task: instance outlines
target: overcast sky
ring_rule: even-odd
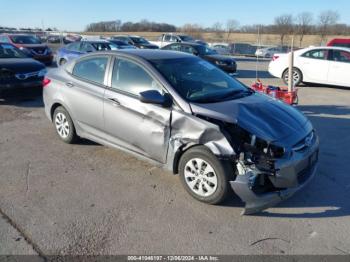
[[[135,22],[144,19],[157,22],[166,22],[178,26],[188,23],[197,23],[205,27],[210,26],[218,21],[224,23],[229,19],[236,19],[241,25],[252,24],[266,24],[273,23],[274,17],[283,14],[296,14],[300,12],[306,11],[314,13],[315,20],[320,12],[328,9],[336,11],[340,14],[340,22],[350,24],[350,0],[303,0],[283,1],[261,0],[257,1],[213,0],[120,0],[20,0],[0,0],[0,26],[27,27],[56,27],[61,30],[66,30],[79,31],[84,30],[87,24],[93,22],[115,20],[119,19],[124,22],[129,21]]]

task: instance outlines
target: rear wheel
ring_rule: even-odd
[[[72,120],[69,114],[63,107],[60,106],[55,109],[53,117],[53,122],[56,129],[56,131],[61,140],[62,140],[66,143],[70,144],[74,143],[77,139],[77,137],[74,125]]]
[[[293,85],[296,86],[300,85],[302,82],[302,75],[301,71],[297,68],[293,68],[292,74],[293,80]],[[289,81],[289,69],[287,68],[283,73],[282,77],[285,84],[288,85]]]
[[[215,155],[213,155],[209,149],[203,146],[197,146],[185,152],[183,156],[181,157],[179,165],[179,172],[181,181],[187,192],[196,199],[202,202],[210,204],[218,204],[223,201],[224,201],[229,191],[229,177],[233,174],[233,170],[229,167],[228,163],[221,162]]]

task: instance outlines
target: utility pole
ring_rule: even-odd
[[[293,75],[294,59],[294,53],[293,49],[294,45],[294,34],[292,37],[291,49],[289,55],[289,64],[288,85],[288,92],[290,92],[294,91]]]

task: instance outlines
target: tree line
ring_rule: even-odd
[[[281,45],[284,45],[285,37],[289,35],[299,35],[298,41],[301,47],[304,36],[311,34],[320,36],[320,41],[323,43],[327,35],[350,35],[350,25],[338,23],[340,18],[339,14],[335,11],[330,10],[326,10],[316,16],[309,12],[302,12],[296,15],[285,14],[275,17],[273,24],[265,25],[257,24],[240,26],[239,20],[231,19],[225,23],[219,22],[214,23],[211,27],[204,27],[198,24],[192,23],[187,23],[180,27],[171,24],[151,22],[145,19],[138,22],[126,22],[124,23],[120,20],[92,23],[87,26],[85,31],[90,32],[175,32],[177,31],[189,34],[197,38],[201,38],[201,34],[205,32],[213,32],[217,39],[228,40],[232,33],[242,33],[279,34]]]

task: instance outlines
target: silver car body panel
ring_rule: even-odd
[[[290,196],[305,185],[315,174],[319,144],[317,136],[303,148],[298,143],[307,137],[312,130],[312,125],[300,112],[293,108],[275,100],[259,94],[255,94],[239,99],[219,103],[207,104],[195,104],[186,102],[147,60],[147,56],[190,56],[183,53],[163,51],[130,50],[114,52],[102,52],[93,55],[101,56],[106,55],[110,57],[103,85],[92,84],[78,79],[71,74],[76,61],[92,56],[91,54],[69,62],[64,66],[47,74],[51,81],[50,85],[44,88],[44,99],[46,115],[52,120],[52,109],[57,105],[63,105],[72,117],[78,135],[105,145],[121,149],[177,173],[177,161],[182,153],[192,146],[204,145],[210,149],[213,154],[223,161],[230,161],[234,167],[239,163],[239,152],[235,152],[234,148],[228,135],[213,119],[238,126],[264,140],[279,146],[283,146],[286,150],[285,156],[274,162],[276,172],[270,172],[262,171],[253,165],[248,167],[243,162],[237,172],[232,177],[231,186],[236,193],[246,204],[246,208],[243,214],[251,214],[269,207]],[[159,105],[142,103],[138,98],[111,88],[111,70],[113,62],[116,57],[131,60],[144,68],[173,99],[174,103],[171,108],[164,108]],[[252,186],[260,175],[264,175],[277,190],[270,192],[258,194],[252,190]],[[294,148],[303,149],[298,151]]]

